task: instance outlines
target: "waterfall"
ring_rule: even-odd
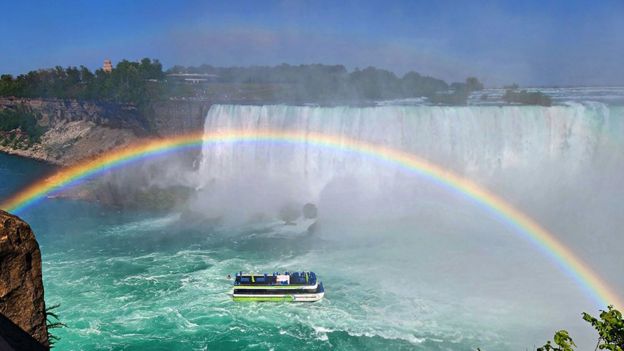
[[[486,176],[502,169],[530,167],[534,165],[553,162],[563,163],[567,172],[576,172],[599,155],[613,141],[609,135],[614,127],[622,131],[621,110],[614,123],[611,109],[601,104],[587,105],[576,104],[568,106],[540,107],[527,106],[485,107],[431,107],[425,106],[345,107],[246,106],[214,105],[207,114],[204,127],[206,133],[230,129],[250,131],[257,129],[290,130],[321,133],[371,142],[410,152],[464,174]],[[202,182],[236,178],[252,174],[272,174],[305,179],[313,189],[342,173],[369,175],[378,167],[359,156],[335,150],[318,148],[306,144],[285,146],[279,142],[244,146],[232,144],[206,145],[203,149],[201,167]]]
[[[233,129],[247,131],[270,129],[320,133],[370,142],[410,152],[480,183],[513,196],[531,190],[548,191],[555,184],[577,184],[590,173],[612,173],[613,163],[621,168],[622,145],[618,137],[624,134],[623,109],[598,103],[573,103],[566,105],[549,107],[527,106],[479,106],[457,107],[416,106],[348,107],[263,106],[214,105],[208,112],[205,122],[205,134]],[[395,167],[383,165],[360,154],[302,143],[289,145],[279,141],[240,144],[226,143],[204,145],[198,175],[198,187],[230,197],[234,196],[246,204],[260,209],[268,199],[276,202],[317,201],[321,192],[333,184],[333,190],[356,184],[368,193],[384,193],[400,184],[398,193],[403,192],[406,176]]]

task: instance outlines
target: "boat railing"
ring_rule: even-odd
[[[312,285],[316,284],[316,276],[314,272],[295,272],[291,273],[287,272],[283,273],[275,272],[271,275],[265,273],[261,275],[257,275],[253,273],[244,273],[241,271],[236,274],[234,285]]]

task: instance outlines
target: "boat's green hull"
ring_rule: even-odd
[[[264,296],[266,297],[260,296],[235,296],[233,297],[233,301],[245,301],[268,302],[290,302],[294,301],[294,297],[291,295],[285,295],[283,296]]]

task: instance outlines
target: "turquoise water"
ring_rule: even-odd
[[[513,251],[527,249],[521,243],[506,249],[505,240],[489,242],[490,247],[499,249],[490,256],[479,244],[484,238],[471,223],[474,213],[466,209],[456,223],[475,236],[452,236],[442,222],[419,228],[410,222],[366,223],[359,226],[334,226],[320,234],[285,234],[280,224],[269,222],[232,226],[216,225],[200,220],[190,220],[180,213],[123,212],[76,200],[50,199],[27,211],[22,216],[33,226],[42,249],[45,294],[48,305],[60,303],[59,315],[67,327],[53,332],[61,338],[57,350],[326,350],[473,350],[478,346],[492,350],[523,349],[544,340],[561,321],[579,314],[556,302],[561,298],[555,289],[545,297],[536,289],[528,288],[529,281],[519,276],[517,271],[538,267],[553,287],[574,290],[573,285],[565,279],[551,280],[556,273],[537,253],[514,258]],[[326,288],[326,299],[310,304],[234,303],[226,296],[231,286],[225,275],[240,271],[304,270],[317,271]],[[0,154],[0,198],[50,170],[45,164]],[[503,234],[509,234],[494,222],[484,220]],[[510,263],[508,268],[496,267],[501,260]],[[448,231],[442,239],[430,240],[443,231]],[[427,208],[445,205],[432,203]]]

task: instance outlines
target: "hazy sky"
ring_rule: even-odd
[[[37,68],[83,64],[91,68],[101,66],[103,58],[120,59],[159,58],[166,68],[176,64],[197,65],[204,63],[223,66],[260,64],[339,63],[351,68],[373,65],[393,70],[399,74],[412,70],[449,80],[462,80],[469,75],[477,75],[490,86],[517,82],[524,85],[624,85],[624,0],[604,1],[546,1],[542,0],[518,1],[205,1],[19,1],[0,0],[0,34],[0,72],[16,74]]]

